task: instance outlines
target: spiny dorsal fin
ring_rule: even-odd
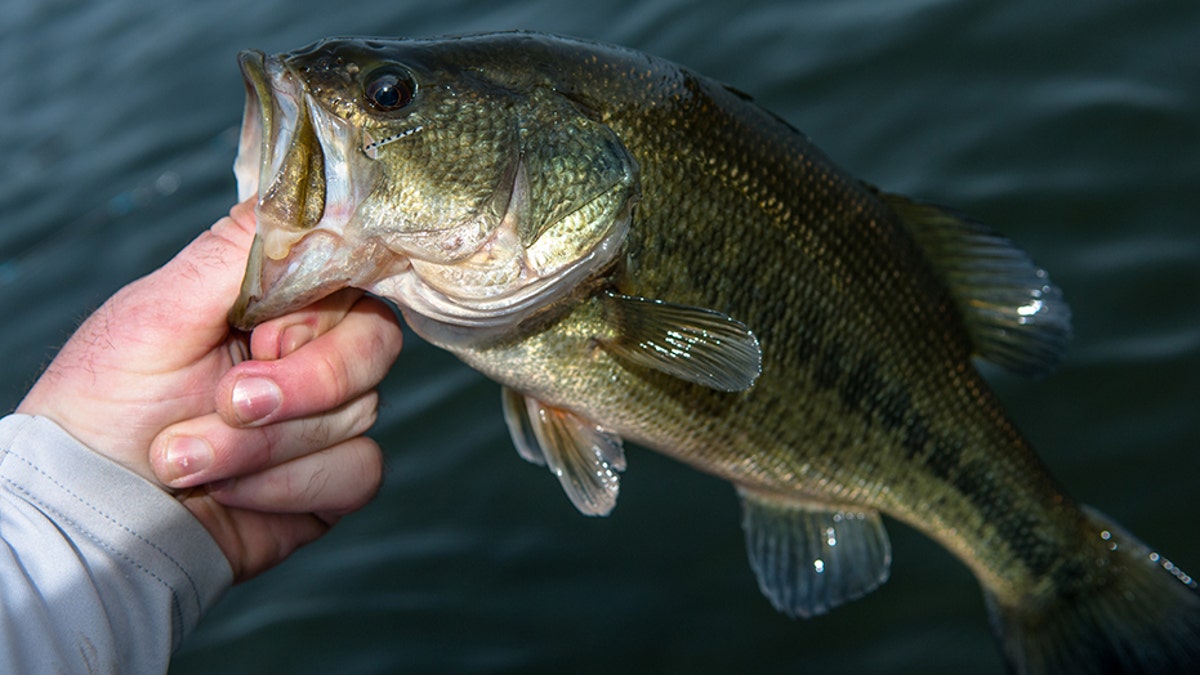
[[[1059,287],[1052,283],[1046,271],[1036,266],[1028,254],[988,227],[936,206],[917,203],[899,195],[880,194],[906,225],[953,296],[972,336],[978,355],[1011,371],[1022,374],[1046,374],[1062,360],[1071,335],[1071,313]]]
[[[751,565],[758,579],[760,589],[776,609],[790,616],[807,618],[821,614],[872,591],[887,580],[891,561],[890,544],[878,512],[862,508],[794,499],[739,488],[743,506],[743,526]]]
[[[601,341],[604,347],[617,357],[641,366],[660,371],[681,379],[722,391],[734,392],[749,389],[761,373],[761,353],[758,340],[744,324],[724,314],[711,310],[607,292],[603,298],[608,319],[615,331],[615,337]]]
[[[547,466],[558,478],[569,499],[583,515],[605,516],[615,507],[619,491],[619,474],[626,466],[621,438],[616,434],[569,411],[547,405],[536,399],[504,387],[503,399],[505,419],[519,454],[529,462]]]

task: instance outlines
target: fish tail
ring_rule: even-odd
[[[1079,556],[1085,562],[1055,575],[1054,589],[1036,598],[1005,604],[997,595],[987,594],[992,623],[1013,673],[1200,673],[1200,594],[1196,580],[1116,525],[1093,510],[1085,509],[1088,524],[1098,536],[1097,556]]]

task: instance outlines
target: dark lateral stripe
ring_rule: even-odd
[[[845,370],[842,360],[846,355],[836,343],[809,347],[809,354],[821,356],[812,364],[813,382],[821,389],[837,391],[847,412],[900,437],[900,443],[906,457],[963,496],[996,531],[1014,555],[1032,575],[1040,577],[1054,570],[1062,560],[1058,545],[1039,534],[1039,520],[1027,505],[1016,503],[1007,488],[996,479],[983,461],[964,459],[966,444],[963,439],[934,435],[925,415],[917,410],[907,389],[883,379],[876,356],[868,355],[857,360],[851,369]]]

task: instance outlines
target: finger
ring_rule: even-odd
[[[255,426],[316,414],[339,406],[376,386],[398,356],[402,342],[401,330],[391,310],[379,301],[361,299],[338,324],[295,351],[277,360],[254,360],[239,364],[226,373],[218,384],[216,394],[216,409],[231,426]]]
[[[324,334],[340,323],[364,293],[358,289],[347,288],[324,298],[304,309],[264,323],[255,328],[251,336],[251,357],[259,360],[275,360],[290,354],[316,337]]]
[[[273,513],[313,513],[330,525],[343,515],[359,509],[370,501],[378,491],[383,475],[382,451],[374,441],[365,437],[358,437],[335,446],[256,473],[209,486],[209,496],[227,507]]]
[[[315,415],[258,427],[231,427],[217,414],[209,414],[172,425],[159,434],[151,445],[151,463],[158,480],[172,488],[179,489],[245,475],[278,465],[337,444],[365,433],[377,417],[378,396],[373,390],[344,405],[321,415]]]
[[[255,232],[256,226],[256,215],[255,210],[257,201],[257,197],[250,197],[232,207],[229,213],[229,217],[234,225],[242,232],[252,236]]]

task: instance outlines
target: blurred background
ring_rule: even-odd
[[[1197,402],[1200,394],[1200,43],[1200,4],[931,0],[702,1],[665,0],[368,2],[4,0],[0,36],[0,355],[0,404],[9,411],[80,320],[120,286],[158,266],[230,208],[235,192],[231,168],[244,96],[234,55],[244,47],[283,52],[333,34],[422,36],[521,28],[564,33],[632,46],[677,61],[738,87],[795,124],[846,169],[887,189],[954,206],[1006,232],[1050,271],[1074,307],[1076,339],[1063,369],[1046,379],[991,378],[1011,412],[1069,493],[1111,515],[1187,570],[1200,571]],[[730,486],[641,449],[630,448],[619,506],[607,520],[579,517],[550,474],[517,458],[501,420],[498,387],[412,336],[382,390],[384,408],[373,435],[386,448],[389,467],[384,489],[374,503],[275,571],[232,590],[177,654],[172,673],[642,672],[1002,673],[977,584],[948,553],[898,523],[890,522],[895,561],[891,581],[872,595],[814,621],[791,621],[775,613],[758,592],[743,551],[739,506]]]

